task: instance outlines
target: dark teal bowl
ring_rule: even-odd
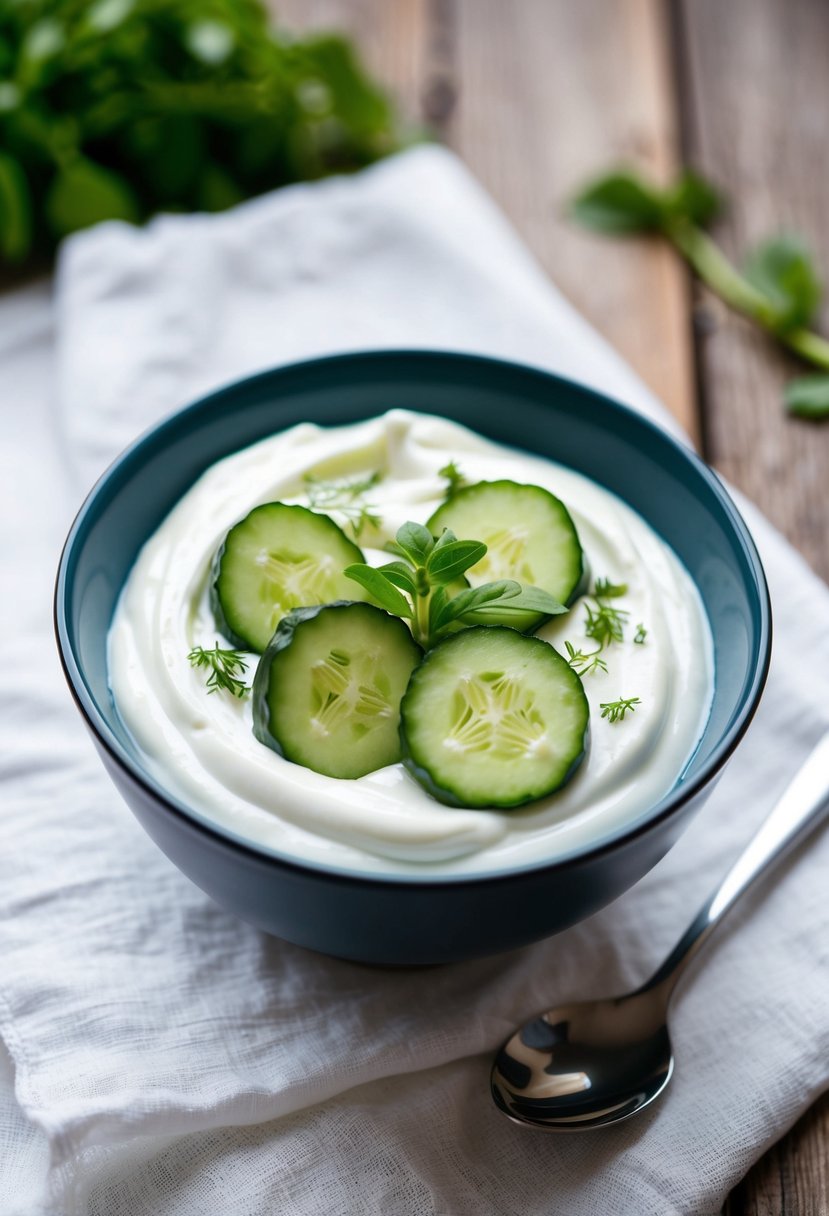
[[[634,412],[584,387],[524,366],[473,356],[424,352],[378,352],[324,358],[277,369],[229,386],[173,416],[127,449],[92,490],[69,534],[59,568],[55,606],[57,638],[66,676],[109,774],[144,828],[179,868],[221,905],[245,920],[292,942],[341,957],[382,964],[438,963],[492,954],[548,936],[586,917],[629,888],[666,853],[712,788],[757,708],[769,664],[771,631],[768,592],[759,557],[744,523],[716,476],[693,454]],[[673,548],[694,578],[705,604],[714,637],[716,684],[710,719],[696,753],[665,799],[625,826],[564,857],[506,872],[460,877],[379,876],[310,864],[245,841],[172,795],[150,773],[116,713],[107,680],[106,635],[120,590],[142,545],[197,477],[219,458],[301,421],[340,425],[374,416],[393,406],[446,416],[496,441],[563,462],[609,488],[635,508]]]

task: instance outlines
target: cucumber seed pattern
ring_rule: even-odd
[[[545,754],[549,749],[547,727],[535,704],[535,693],[514,677],[502,672],[488,672],[461,678],[455,691],[453,702],[453,723],[446,740],[446,747],[457,752],[486,752],[497,758],[517,759]]]
[[[488,581],[496,581],[509,578],[533,585],[534,581],[533,572],[526,555],[528,536],[527,530],[517,527],[498,530],[493,533],[484,535],[482,539],[487,546],[487,553],[477,564],[474,569],[475,574],[483,577]]]
[[[326,737],[348,725],[357,739],[363,737],[374,727],[393,716],[395,709],[391,702],[389,681],[378,668],[380,656],[364,652],[353,666],[351,657],[342,650],[332,649],[326,658],[317,660],[313,665],[311,675],[311,732],[318,737]]]
[[[274,627],[281,617],[294,608],[311,604],[324,603],[335,598],[332,576],[339,573],[337,565],[330,556],[311,557],[284,552],[273,553],[263,550],[257,555],[256,564],[262,569],[263,577],[259,589],[262,604],[272,606],[272,618]]]

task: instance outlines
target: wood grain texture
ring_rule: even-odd
[[[677,25],[687,149],[692,162],[724,187],[730,200],[729,211],[715,231],[729,254],[737,259],[753,243],[779,230],[803,233],[827,273],[829,266],[829,4],[816,0],[680,0]],[[829,579],[829,427],[786,418],[779,403],[784,380],[805,369],[744,322],[700,295],[711,326],[699,341],[707,456],[724,474],[742,488],[789,537],[821,576]]]
[[[676,166],[677,145],[665,8],[656,0],[437,0],[290,0],[277,6],[282,21],[300,28],[330,26],[347,30],[356,37],[370,65],[399,98],[410,118],[426,124],[458,153],[495,198],[560,289],[622,353],[695,438],[697,433],[692,344],[688,324],[688,279],[669,251],[652,242],[604,240],[578,230],[564,215],[564,203],[586,178],[617,162],[634,163],[664,179]]]

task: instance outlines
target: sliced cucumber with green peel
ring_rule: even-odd
[[[486,543],[488,550],[484,558],[465,573],[472,586],[507,579],[540,588],[567,606],[586,590],[588,576],[585,558],[573,520],[564,504],[550,492],[540,487],[503,480],[476,483],[459,490],[435,511],[425,526],[437,539],[447,527],[459,537],[473,537]],[[515,628],[525,632],[533,632],[550,617],[529,612],[516,619]]]
[[[464,630],[436,646],[414,671],[401,706],[401,732],[404,764],[426,790],[439,800],[452,806],[475,808],[513,808],[553,793],[569,780],[585,756],[589,732],[589,709],[582,682],[569,665],[548,643],[502,626],[475,627]]]
[[[361,551],[328,516],[300,506],[275,502],[256,507],[230,530],[214,558],[211,576],[211,604],[219,630],[235,645],[261,653],[265,650],[282,618],[294,608],[361,598],[357,585],[343,574],[344,567],[365,560]]]
[[[260,661],[253,682],[253,730],[257,739],[291,761],[331,777],[354,779],[400,760],[400,702],[412,672],[423,655],[405,623],[373,605],[359,602],[341,602],[328,605],[295,609],[283,618]]]

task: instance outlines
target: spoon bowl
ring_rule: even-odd
[[[586,1130],[628,1118],[650,1104],[665,1089],[671,1077],[674,1063],[666,1019],[667,995],[661,987],[642,990],[626,997],[567,1005],[546,1012],[523,1026],[504,1044],[496,1058],[491,1076],[492,1099],[511,1120],[551,1131]]]

